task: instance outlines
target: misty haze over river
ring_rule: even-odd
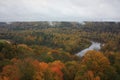
[[[78,56],[84,56],[85,53],[90,50],[100,50],[101,48],[101,43],[96,42],[92,41],[90,42],[92,43],[91,46],[85,49],[84,49],[76,54]]]

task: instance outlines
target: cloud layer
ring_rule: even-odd
[[[0,0],[0,21],[120,21],[120,0]]]

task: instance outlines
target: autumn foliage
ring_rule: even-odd
[[[42,22],[14,22],[10,24],[2,23],[0,23],[0,80],[120,80],[120,22],[84,22],[84,24],[79,23],[75,22],[53,22],[54,25],[49,25],[49,22],[44,21]],[[86,48],[87,48],[91,45],[91,41],[97,42],[101,43],[101,49],[98,51],[94,51],[96,50],[89,51],[83,56],[76,56],[75,54]]]

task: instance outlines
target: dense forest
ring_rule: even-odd
[[[6,22],[0,22],[0,80],[120,80],[120,22],[85,22],[81,23],[77,22],[50,22],[45,21],[41,22]],[[91,50],[87,52],[86,52],[84,56],[77,56],[76,53],[77,53],[84,49],[89,47],[91,45],[91,41],[93,41],[101,43],[101,49],[96,51],[97,50]]]

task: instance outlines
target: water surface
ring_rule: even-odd
[[[101,48],[100,44],[101,45],[102,44],[97,42],[91,41],[92,42],[91,46],[81,51],[76,54],[78,56],[84,56],[85,53],[90,50],[100,50]]]

